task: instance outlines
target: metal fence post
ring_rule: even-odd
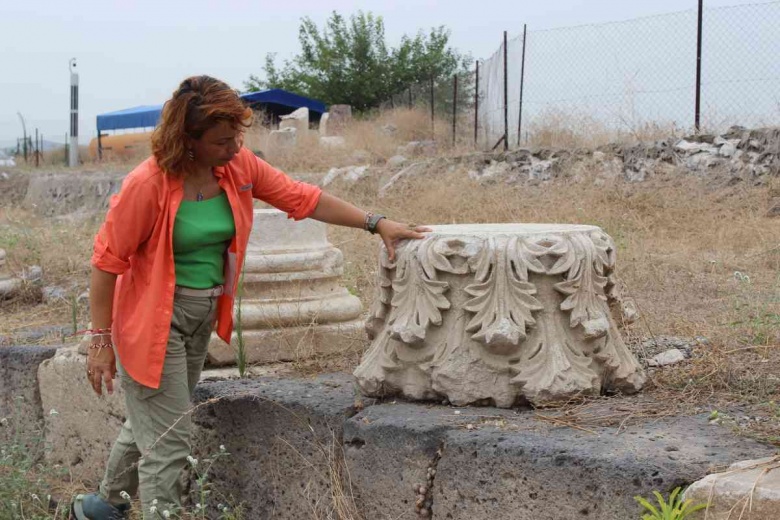
[[[39,153],[40,151],[38,145],[38,128],[36,128],[35,131],[35,166],[38,167],[39,165]]]
[[[456,143],[457,119],[458,86],[458,77],[456,72],[453,77],[454,84],[453,89],[453,112],[452,131],[453,147]]]
[[[696,81],[695,115],[695,128],[696,134],[700,132],[701,81],[702,46],[703,18],[703,0],[698,0],[698,18],[697,41],[697,58]]]
[[[435,99],[434,90],[434,78],[433,73],[430,78],[430,92],[431,116],[431,120],[432,140],[436,141],[435,134],[435,110],[434,103]]]
[[[508,51],[507,47],[508,39],[507,31],[504,31],[504,47],[503,51],[504,63],[504,135],[504,150],[508,151]]]
[[[474,140],[476,146],[478,143],[478,122],[479,100],[479,60],[476,61],[475,96],[475,106],[474,129]]]
[[[523,37],[523,43],[521,65],[520,92],[518,127],[518,148],[521,144],[522,134],[522,120],[523,108],[524,86],[524,74],[525,66],[526,46],[527,24],[524,24]]]

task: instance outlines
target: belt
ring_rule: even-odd
[[[174,293],[186,296],[197,297],[216,297],[221,296],[224,292],[224,286],[220,285],[207,289],[196,289],[179,286],[177,285],[175,288]]]

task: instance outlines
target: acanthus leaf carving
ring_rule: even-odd
[[[392,307],[388,321],[392,337],[410,345],[420,344],[425,338],[426,332],[430,324],[441,325],[442,321],[441,311],[450,308],[450,303],[444,294],[449,287],[448,283],[436,279],[436,270],[432,264],[432,258],[441,265],[450,264],[445,257],[431,250],[431,246],[435,239],[405,243],[405,248],[417,248],[416,255],[410,251],[405,254],[398,253],[399,257],[396,267],[396,274],[392,284],[393,293],[390,303]]]
[[[564,397],[570,397],[580,394],[599,393],[599,375],[591,368],[592,360],[572,346],[570,334],[557,332],[551,318],[544,310],[539,317],[539,326],[530,343],[526,347],[525,354],[517,365],[517,374],[510,382],[521,387],[524,395],[535,404],[539,404]]]
[[[365,326],[369,339],[373,340],[377,335],[381,329],[388,315],[390,307],[392,295],[392,289],[391,270],[395,268],[395,263],[389,261],[386,250],[380,246],[377,277],[377,293],[375,299],[369,312],[369,316]]]
[[[565,257],[566,261],[561,265],[568,265],[564,281],[555,284],[555,289],[567,296],[560,306],[561,310],[570,311],[570,326],[574,327],[587,323],[584,328],[594,331],[589,333],[593,337],[599,337],[607,332],[604,325],[607,312],[605,288],[607,284],[607,278],[604,274],[608,259],[607,251],[596,245],[588,236],[578,235],[573,235],[566,238],[569,246],[557,263],[557,266]]]
[[[466,286],[465,291],[473,297],[465,303],[464,309],[474,314],[466,327],[466,331],[474,333],[471,338],[491,347],[502,348],[517,347],[526,337],[526,329],[536,323],[532,312],[543,310],[543,305],[533,296],[537,293],[534,285],[528,282],[528,271],[544,272],[544,268],[532,251],[515,237],[511,237],[507,240],[498,240],[492,237],[487,239],[481,251],[472,260],[476,283]]]

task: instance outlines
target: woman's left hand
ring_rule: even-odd
[[[382,239],[387,250],[390,261],[395,261],[395,248],[398,241],[405,239],[421,239],[425,237],[424,233],[432,231],[430,228],[414,225],[416,224],[404,224],[386,219],[381,219],[377,225],[376,230]]]

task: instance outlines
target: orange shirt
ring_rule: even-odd
[[[112,338],[124,370],[138,383],[153,388],[159,387],[171,322],[175,282],[175,270],[172,241],[175,216],[183,198],[183,179],[164,174],[153,157],[143,162],[124,179],[120,193],[112,197],[106,219],[95,238],[92,265],[101,270],[118,275],[113,308]],[[219,185],[227,195],[235,221],[236,233],[228,247],[225,265],[225,292],[218,300],[216,332],[224,341],[230,342],[233,325],[233,303],[253,220],[253,198],[260,199],[288,213],[289,217],[298,220],[311,216],[319,201],[321,191],[318,187],[293,180],[243,147],[230,163],[214,170]]]

